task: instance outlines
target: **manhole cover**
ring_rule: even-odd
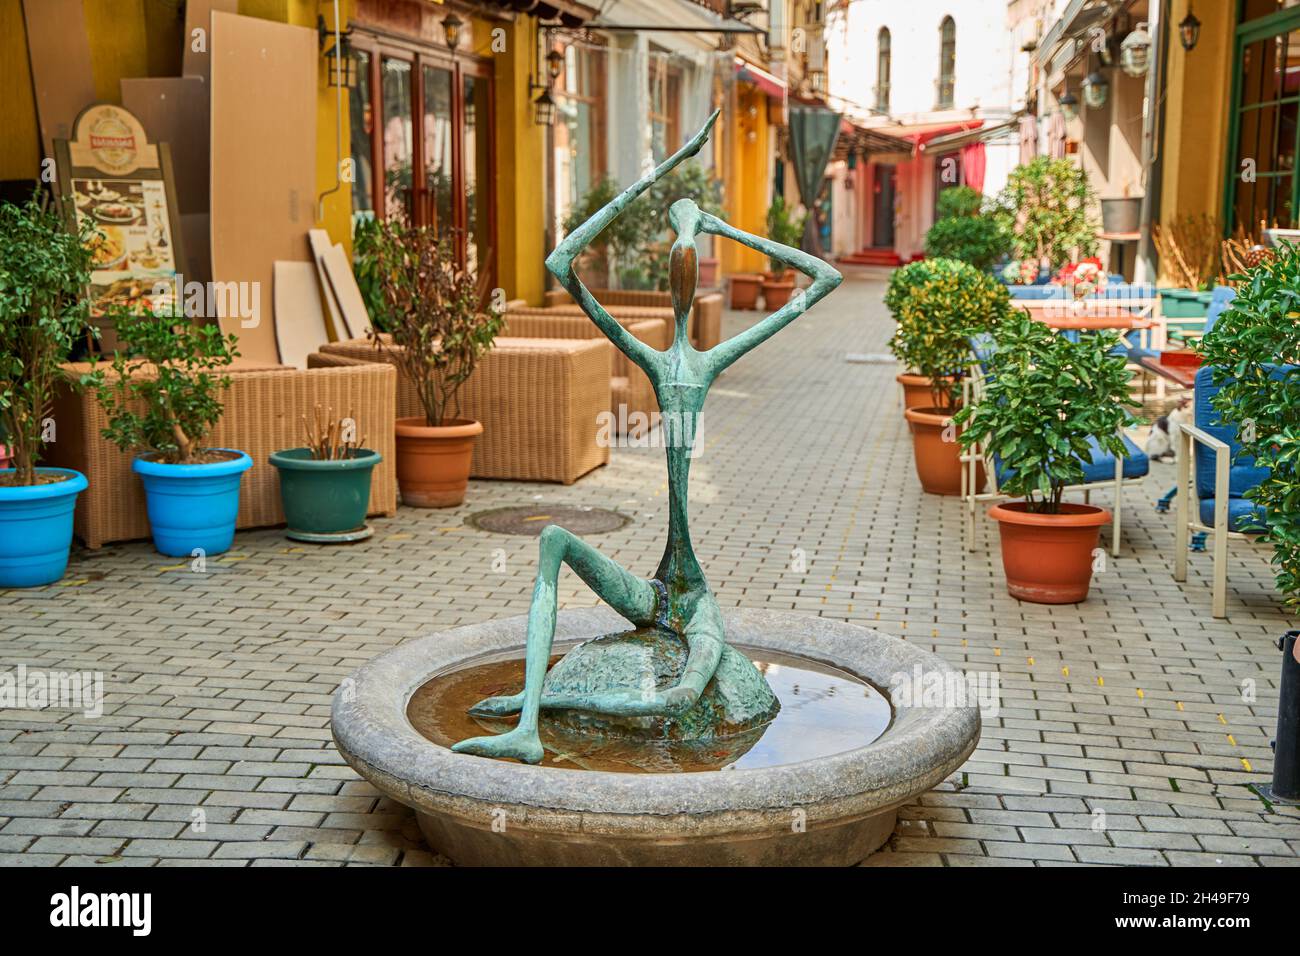
[[[631,520],[628,516],[607,509],[537,505],[533,506],[509,507],[475,513],[466,518],[466,524],[484,531],[503,534],[537,536],[546,525],[556,524],[579,536],[609,532],[619,529]]]

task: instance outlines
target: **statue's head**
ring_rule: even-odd
[[[700,211],[694,201],[684,198],[673,203],[669,210],[669,222],[676,234],[670,253],[670,289],[675,316],[680,324],[692,309],[698,275],[697,251],[695,240],[700,224]]]

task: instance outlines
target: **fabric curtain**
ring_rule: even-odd
[[[1023,116],[1020,121],[1020,165],[1028,164],[1035,158],[1038,152],[1038,124],[1036,118],[1032,116]]]
[[[983,194],[986,168],[986,148],[983,142],[966,145],[961,151],[961,160],[965,185]]]
[[[803,250],[824,258],[815,213],[825,173],[839,135],[841,120],[841,114],[823,108],[791,105],[790,110],[790,152],[801,202],[808,212],[804,231]]]

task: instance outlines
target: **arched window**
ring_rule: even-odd
[[[891,46],[891,35],[888,28],[882,27],[878,33],[878,80],[876,88],[876,108],[879,112],[888,113],[890,108]]]
[[[941,23],[940,32],[941,45],[940,50],[939,76],[937,82],[937,108],[951,108],[954,104],[956,32],[955,22],[951,16],[946,16]]]

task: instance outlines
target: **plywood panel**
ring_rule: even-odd
[[[181,214],[181,229],[183,238],[185,255],[184,275],[187,282],[192,281],[203,283],[211,282],[212,276],[210,241],[210,218],[208,212]]]
[[[170,144],[178,205],[182,215],[205,212],[209,209],[209,105],[206,83],[199,77],[169,77],[165,78],[125,78],[120,81],[122,104],[139,118],[150,140]]]
[[[345,252],[341,245],[336,244],[327,251],[323,258],[323,262],[328,281],[328,287],[334,296],[339,308],[348,337],[353,339],[365,337],[370,331],[370,321],[366,307]]]
[[[274,265],[274,308],[276,337],[281,359],[284,364],[303,369],[307,368],[307,356],[316,351],[328,341],[320,297],[320,289],[315,266],[311,262],[277,261]]]
[[[238,0],[187,0],[185,7],[185,32],[182,59],[182,73],[186,76],[199,76],[206,82],[210,79],[210,56],[211,52],[210,19],[211,12],[215,11],[233,14],[237,12]],[[202,29],[204,36],[201,50],[196,50],[195,30]]]
[[[248,358],[274,362],[278,357],[270,306],[274,261],[309,261],[306,233],[314,225],[315,183],[317,40],[313,30],[232,14],[213,12],[211,35],[211,179],[210,204],[213,281],[258,283],[262,319],[252,328],[243,329],[237,317],[222,318],[222,330],[239,336],[239,350]]]
[[[312,256],[316,266],[319,282],[327,309],[329,323],[330,341],[336,341],[348,337],[338,304],[325,270],[324,257],[328,254],[331,244],[328,234],[324,229],[314,229],[309,231],[308,238]]]
[[[71,138],[74,121],[82,109],[96,101],[89,41],[85,21],[82,0],[24,0],[23,6],[32,76],[43,148],[45,157],[54,157],[53,140]]]

